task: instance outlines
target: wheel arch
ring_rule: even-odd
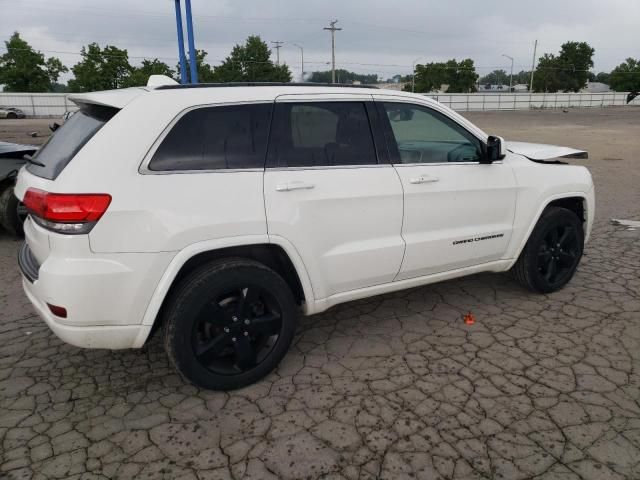
[[[157,286],[147,307],[142,321],[143,325],[153,325],[155,329],[160,323],[155,321],[160,315],[167,298],[182,279],[196,268],[206,263],[223,258],[243,258],[258,261],[280,274],[291,288],[295,298],[306,313],[313,304],[314,299],[310,281],[303,263],[294,247],[283,239],[270,239],[266,235],[260,236],[239,237],[203,242],[188,247],[178,252],[166,269]]]
[[[586,242],[588,232],[589,208],[587,194],[584,192],[566,192],[568,193],[558,194],[547,198],[542,202],[529,226],[525,234],[518,244],[517,248],[511,258],[512,260],[509,265],[509,269],[514,265],[522,252],[534,229],[546,209],[553,206],[565,208],[575,213],[583,224],[585,232],[585,240]]]

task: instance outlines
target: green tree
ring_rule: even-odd
[[[600,82],[605,84],[609,84],[610,80],[611,74],[606,72],[599,72],[595,77],[595,81]]]
[[[464,93],[476,91],[476,82],[478,78],[475,68],[473,60],[467,59],[457,62],[454,58],[445,62],[434,62],[424,65],[416,65],[415,78],[415,92],[429,92],[440,89],[442,85],[448,85],[447,92],[454,93]],[[412,87],[411,81],[405,85],[404,90],[411,91]]]
[[[101,49],[99,45],[94,42],[81,49],[82,60],[71,68],[75,78],[69,81],[69,90],[75,92],[81,92],[122,88],[133,69],[129,63],[127,50],[108,45]]]
[[[287,65],[275,65],[271,59],[271,52],[265,42],[263,42],[259,36],[249,36],[244,45],[236,45],[229,56],[218,66],[214,67],[213,72],[213,81],[218,82],[291,82],[291,73]]]
[[[336,82],[341,83],[350,83],[359,82],[362,84],[374,84],[380,81],[377,74],[360,74],[343,69],[336,69]],[[312,72],[308,80],[309,82],[318,83],[331,83],[332,75],[331,69],[327,71],[318,71]],[[399,74],[397,77],[400,78]]]
[[[147,84],[148,80],[151,75],[164,75],[173,78],[174,72],[167,64],[156,59],[150,60],[145,59],[139,67],[132,67],[130,74],[124,79],[123,87],[143,86]]]
[[[632,58],[627,58],[626,62],[614,68],[610,75],[610,85],[612,89],[619,91],[640,92],[640,61]]]
[[[205,60],[208,53],[203,50],[196,49],[196,66],[199,82],[205,83],[214,82],[213,69]],[[190,60],[188,56],[186,58],[186,76],[187,74],[186,83],[190,82],[190,69],[189,64]],[[176,66],[176,75],[179,81],[180,71],[179,62]]]
[[[531,71],[524,71],[524,70],[517,73],[518,74],[514,73],[513,79],[513,83],[514,85],[519,84],[524,84],[528,85],[530,83]]]
[[[486,84],[496,85],[503,84],[507,84],[508,86],[509,80],[509,74],[505,70],[499,69],[493,71],[479,79],[479,83],[483,85]]]
[[[593,65],[593,57],[595,50],[585,42],[567,42],[562,45],[558,56],[546,53],[539,59],[534,78],[534,91],[539,92],[545,92],[570,91],[577,92],[584,87],[589,77],[589,70]]]
[[[69,71],[58,58],[52,57],[46,59],[42,53],[34,50],[26,41],[21,38],[18,32],[14,32],[8,41],[5,41],[6,53],[0,56],[0,84],[4,84],[4,90],[8,92],[49,92],[61,73]]]

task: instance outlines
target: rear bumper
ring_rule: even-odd
[[[94,348],[116,349],[139,348],[143,346],[151,330],[152,326],[136,325],[98,326],[74,326],[61,323],[49,310],[45,302],[38,298],[34,284],[25,277],[23,281],[24,291],[38,313],[48,326],[62,341],[81,348]]]
[[[42,235],[29,219],[25,223],[25,243],[19,251],[18,261],[23,277],[23,289],[37,311],[54,333],[64,341],[79,347],[117,349],[142,347],[153,325],[142,325],[142,320],[156,286],[173,254],[166,252],[150,254],[95,254],[91,252],[86,236]],[[52,313],[47,304],[66,308],[67,315],[64,319]]]

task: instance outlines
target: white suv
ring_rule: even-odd
[[[586,152],[563,147],[508,142],[488,135],[455,112],[423,96],[366,88],[284,84],[224,85],[164,85],[155,78],[154,86],[74,95],[70,97],[80,108],[20,172],[15,191],[31,213],[24,226],[26,241],[19,256],[27,296],[52,330],[63,340],[79,347],[116,349],[141,347],[155,327],[162,328],[167,353],[177,370],[192,383],[211,389],[233,389],[263,378],[283,358],[293,338],[298,315],[318,313],[343,302],[480,272],[512,270],[518,280],[533,291],[551,292],[564,286],[574,274],[594,219],[594,188],[586,168],[566,165],[557,157],[584,156]]]

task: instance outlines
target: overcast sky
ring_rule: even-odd
[[[208,61],[215,65],[227,56],[233,46],[252,34],[258,34],[267,42],[278,40],[286,42],[281,51],[281,60],[289,65],[297,80],[300,73],[300,52],[292,43],[304,46],[305,71],[326,70],[331,57],[329,32],[321,30],[330,20],[337,19],[342,31],[336,33],[336,60],[338,67],[365,73],[376,73],[386,78],[398,73],[409,74],[413,60],[420,57],[419,63],[472,57],[481,75],[500,67],[508,71],[510,63],[502,54],[514,56],[514,71],[530,69],[534,40],[538,39],[538,57],[545,52],[556,53],[564,41],[586,41],[595,48],[594,71],[608,71],[628,57],[640,58],[640,0],[405,0],[235,0],[192,0],[196,46],[209,52]],[[127,49],[134,65],[142,58],[160,58],[173,67],[177,62],[177,45],[173,0],[0,0],[0,38],[5,41],[15,29],[34,47],[49,56],[58,56],[69,68],[80,59],[78,54],[56,52],[79,52],[81,46],[94,41]]]

